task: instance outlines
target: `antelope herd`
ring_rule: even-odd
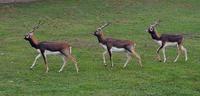
[[[36,56],[34,61],[30,68],[31,70],[35,65],[37,60],[42,56],[44,60],[46,70],[46,74],[49,70],[47,59],[47,55],[58,55],[62,57],[63,61],[63,63],[59,71],[60,72],[62,71],[66,64],[68,59],[72,61],[74,63],[77,73],[79,72],[79,68],[76,59],[72,54],[72,47],[65,41],[38,41],[34,35],[36,29],[38,29],[41,24],[40,20],[39,23],[35,26],[34,26],[32,30],[25,35],[24,39],[28,41],[30,41],[29,42],[33,48],[35,48],[38,53],[38,55]],[[92,33],[91,34],[97,37],[100,46],[104,48],[105,50],[102,54],[103,58],[103,62],[105,66],[107,65],[105,56],[108,52],[110,59],[111,64],[111,68],[114,66],[112,58],[112,53],[115,52],[122,52],[126,53],[127,59],[123,66],[125,68],[133,56],[137,59],[138,63],[141,67],[143,66],[140,55],[136,52],[136,43],[132,41],[128,40],[124,40],[109,38],[105,38],[104,35],[103,29],[111,24],[107,23],[102,26],[98,28]],[[183,52],[184,52],[185,57],[185,61],[187,61],[188,60],[186,47],[184,49],[183,42],[184,39],[182,35],[173,35],[165,34],[159,35],[156,30],[156,28],[159,24],[159,20],[152,24],[150,25],[146,31],[150,34],[153,40],[154,41],[160,46],[157,50],[157,57],[161,62],[161,58],[158,51],[162,50],[163,54],[163,62],[165,63],[166,61],[165,48],[169,46],[176,46],[178,50],[177,55],[174,61],[175,62],[177,61],[182,51]]]

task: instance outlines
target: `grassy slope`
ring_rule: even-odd
[[[1,70],[0,75],[0,95],[14,96],[31,95],[35,96],[40,95],[48,96],[51,95],[59,95],[86,96],[90,95],[97,96],[115,96],[138,95],[161,96],[166,95],[171,96],[175,95],[184,96],[200,96],[200,85],[199,54],[200,50],[199,45],[200,35],[199,31],[200,15],[200,1],[198,0],[100,0],[50,0],[42,1],[40,2],[36,2],[28,4],[20,4],[0,5],[0,66]],[[77,58],[80,65],[80,73],[76,74],[73,64],[70,61],[62,73],[57,72],[60,67],[62,62],[60,58],[55,56],[50,56],[49,60],[50,70],[48,74],[44,74],[44,67],[42,59],[38,61],[37,65],[33,71],[29,70],[29,67],[32,63],[36,54],[29,44],[23,40],[23,35],[31,29],[32,25],[36,23],[40,19],[45,20],[45,24],[41,26],[36,35],[41,40],[68,40],[73,47],[73,52]],[[96,38],[87,33],[92,32],[104,21],[111,21],[113,24],[105,30],[105,34],[111,37],[134,40],[137,44],[137,50],[141,55],[143,60],[144,68],[139,67],[135,61],[135,59],[130,63],[126,69],[122,69],[122,65],[125,61],[126,57],[115,52],[114,59],[115,66],[113,70],[103,67],[101,53],[103,51],[98,45]],[[155,61],[155,51],[158,46],[152,41],[148,33],[144,32],[144,31],[152,21],[156,20],[158,18],[163,20],[157,30],[161,33],[184,33],[190,35],[186,35],[185,45],[188,50],[189,56],[189,61],[185,63],[182,56],[177,63],[172,63],[172,60],[176,57],[175,49],[171,48],[167,51],[168,60],[166,64]]]

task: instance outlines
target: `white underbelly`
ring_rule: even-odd
[[[121,48],[113,47],[111,49],[112,52],[120,52],[125,51],[125,48]],[[106,50],[107,50],[107,46],[100,43],[100,47],[101,46]]]
[[[166,42],[165,45],[165,47],[170,46],[177,46],[179,44],[176,42]],[[154,40],[157,44],[161,46],[162,45],[162,41]]]
[[[60,55],[62,54],[58,51],[51,51],[45,50],[44,54],[47,55]],[[36,52],[41,53],[39,49],[36,50],[38,51]]]
[[[116,52],[121,52],[126,50],[123,48],[112,47],[111,50],[111,51]]]
[[[176,42],[166,42],[166,45],[164,46],[177,46],[179,44]]]

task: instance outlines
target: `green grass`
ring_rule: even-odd
[[[200,35],[199,31],[200,17],[200,0],[42,0],[40,1],[31,3],[15,4],[0,4],[0,82],[0,95],[3,96],[59,96],[130,96],[200,96],[200,45]],[[56,56],[48,56],[50,70],[48,74],[45,74],[44,64],[41,58],[38,60],[37,64],[33,70],[28,70],[37,54],[30,44],[23,39],[26,32],[30,31],[32,26],[38,22],[38,20],[42,20],[46,23],[40,27],[35,34],[40,41],[47,40],[67,40],[73,47],[73,54],[77,57],[80,68],[80,73],[76,74],[75,68],[72,62],[69,62],[62,73],[57,73],[62,63],[62,59]],[[113,23],[105,30],[105,35],[111,37],[132,40],[137,43],[137,50],[141,55],[144,66],[142,69],[137,63],[134,58],[124,70],[122,67],[126,59],[124,54],[114,53],[114,67],[111,71],[109,67],[105,68],[102,61],[102,55],[103,49],[99,47],[96,38],[88,33],[92,32],[105,21],[109,21]],[[152,22],[159,18],[161,22],[158,28],[159,33],[185,34],[185,47],[188,49],[189,61],[184,63],[184,56],[180,57],[177,63],[172,63],[176,55],[176,48],[169,48],[167,51],[167,63],[158,62],[155,58],[155,52],[158,46],[151,39],[150,35],[145,30]],[[109,62],[108,57],[106,62]]]

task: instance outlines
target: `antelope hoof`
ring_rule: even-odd
[[[143,65],[141,61],[138,62],[141,67],[143,67]]]
[[[174,60],[174,63],[178,62],[176,61],[178,60]]]
[[[57,71],[60,73],[62,70]]]
[[[33,68],[31,67],[28,69],[33,70]]]
[[[114,68],[112,67],[109,69],[112,70]]]
[[[47,71],[44,73],[48,73],[48,69]]]
[[[107,67],[107,64],[104,64],[105,67]]]

